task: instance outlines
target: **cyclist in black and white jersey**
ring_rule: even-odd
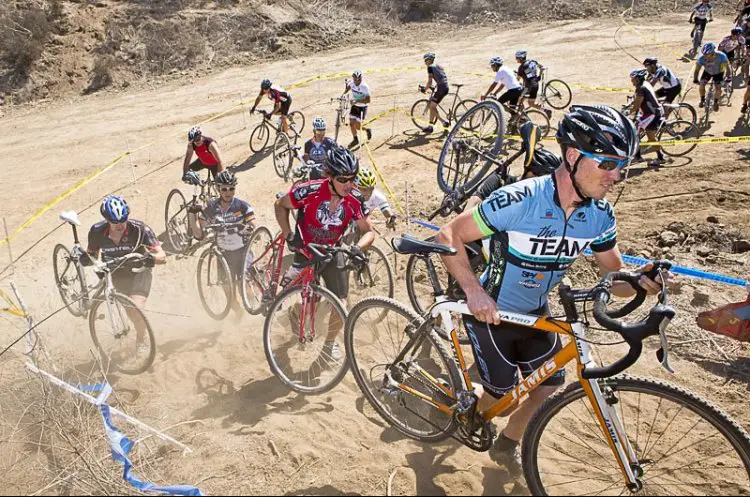
[[[303,158],[308,165],[314,165],[310,170],[309,177],[310,181],[323,179],[326,177],[324,171],[323,166],[327,152],[338,145],[332,138],[326,136],[326,121],[321,118],[315,118],[312,123],[313,131],[313,137],[305,143]]]
[[[657,133],[660,127],[665,121],[664,110],[657,97],[655,90],[646,79],[648,72],[644,69],[636,69],[630,73],[631,82],[636,89],[632,109],[632,120],[636,123],[639,130],[643,129],[647,136],[649,142],[657,142]],[[657,160],[649,165],[657,165],[664,162],[665,158],[661,147],[657,145],[656,147]],[[639,149],[636,158],[641,159],[641,150]]]
[[[519,65],[517,72],[519,78],[523,81],[527,107],[533,107],[545,111],[550,118],[551,116],[551,110],[547,109],[543,109],[541,103],[536,102],[540,85],[541,71],[545,68],[536,61],[527,59],[527,52],[524,50],[518,50],[515,55],[516,60]]]
[[[491,94],[495,96],[505,88],[508,90],[497,99],[502,104],[507,104],[515,109],[522,97],[524,89],[518,80],[515,73],[508,68],[503,66],[504,60],[499,56],[495,56],[490,59],[490,65],[492,69],[496,74],[495,80],[490,86],[485,94],[481,96],[481,100],[486,100]]]
[[[647,79],[650,85],[654,86],[658,83],[661,87],[655,92],[657,97],[664,100],[665,103],[672,104],[682,91],[682,85],[680,80],[671,69],[659,64],[657,57],[649,57],[644,60],[643,64],[647,71]],[[669,110],[665,108],[665,117],[669,115]]]
[[[695,5],[688,22],[696,24],[691,32],[691,39],[693,39],[696,29],[700,26],[703,30],[705,35],[705,30],[707,23],[713,21],[713,14],[712,5],[709,0],[701,0],[701,2]]]
[[[427,67],[428,79],[426,86],[420,86],[420,92],[425,93],[435,82],[436,88],[429,103],[430,115],[430,125],[424,128],[424,133],[429,134],[434,131],[434,125],[438,122],[439,116],[437,107],[444,98],[449,92],[449,88],[447,75],[443,67],[435,62],[436,55],[432,52],[424,54],[423,58],[424,62]],[[447,121],[442,123],[443,127],[448,128],[451,124]]]
[[[363,81],[363,74],[359,71],[355,71],[352,75],[352,81],[347,81],[344,95],[351,90],[353,101],[349,117],[351,130],[353,138],[352,142],[348,146],[350,149],[359,144],[358,131],[362,128],[367,134],[367,140],[371,139],[372,133],[369,128],[363,128],[363,121],[366,118],[368,106],[370,104],[372,95],[369,85]]]

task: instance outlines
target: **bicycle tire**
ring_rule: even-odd
[[[457,103],[452,116],[454,121],[456,121],[459,119],[478,103],[475,99],[464,99]]]
[[[325,299],[339,315],[345,325],[347,314],[344,306],[338,297],[329,290],[314,284],[304,286],[297,285],[286,288],[273,302],[270,307],[264,323],[263,334],[263,341],[266,358],[273,374],[286,386],[296,392],[306,394],[321,394],[329,391],[339,384],[346,374],[348,369],[348,360],[345,354],[343,358],[338,361],[338,367],[328,381],[313,385],[319,377],[313,377],[311,371],[315,365],[320,363],[320,359],[323,354],[323,348],[318,346],[316,358],[307,370],[308,384],[303,385],[291,378],[288,372],[283,371],[282,359],[283,353],[274,349],[274,345],[271,339],[271,328],[279,317],[279,313],[282,309],[286,312],[289,323],[287,332],[292,331],[284,345],[291,344],[282,352],[289,352],[290,348],[301,347],[314,355],[316,351],[312,344],[325,342],[325,334],[321,333],[318,337],[314,332],[312,338],[307,338],[304,344],[300,344],[298,336],[299,326],[295,327],[289,312],[295,305],[284,305],[286,300],[310,290],[317,299]],[[317,315],[321,310],[316,310],[314,319],[320,319]],[[319,365],[320,374],[327,369]],[[323,359],[329,365],[334,361]],[[279,333],[274,333],[275,340]]]
[[[285,181],[287,180],[293,164],[292,146],[289,137],[284,133],[282,132],[277,134],[274,142],[273,153],[273,163],[276,174]]]
[[[71,252],[63,244],[57,244],[53,250],[53,267],[55,282],[60,296],[68,311],[75,317],[83,317],[87,314],[88,294],[85,275],[82,268],[79,263],[73,260]],[[74,292],[71,296],[63,288],[68,285],[68,277],[73,276],[73,285],[78,287],[80,294]]]
[[[198,262],[196,275],[197,277],[198,291],[202,306],[209,316],[215,320],[223,320],[230,312],[234,297],[234,287],[231,272],[228,264],[226,260],[216,248],[212,246],[206,249],[201,255]],[[206,295],[207,289],[215,285],[211,283],[212,275],[211,273],[212,263],[215,260],[218,265],[218,271],[219,284],[222,288],[227,301],[225,306],[216,311],[211,307],[210,298]],[[202,271],[205,264],[208,268],[208,272],[204,288]]]
[[[479,183],[493,164],[492,160],[484,159],[477,154],[471,154],[472,160],[466,169],[461,163],[460,157],[455,158],[460,162],[449,167],[448,162],[454,162],[453,154],[454,142],[459,135],[479,145],[483,142],[489,141],[493,143],[491,150],[487,151],[489,155],[496,158],[502,148],[504,137],[504,123],[502,107],[496,101],[486,100],[474,106],[456,122],[445,141],[438,161],[437,174],[438,185],[444,193],[451,193],[462,186],[465,191]],[[483,128],[489,123],[487,137],[476,129]],[[454,176],[451,181],[450,175],[454,171]]]
[[[345,340],[347,354],[355,381],[369,403],[382,419],[399,432],[412,439],[427,443],[436,443],[451,437],[459,427],[453,418],[415,397],[417,407],[426,407],[435,415],[442,414],[441,419],[428,419],[419,414],[412,413],[414,420],[424,425],[423,429],[410,425],[411,420],[403,419],[392,411],[392,407],[384,404],[383,400],[393,399],[395,405],[403,407],[405,412],[409,411],[406,401],[413,396],[399,389],[381,385],[382,377],[376,376],[374,383],[372,377],[376,369],[384,366],[394,359],[406,342],[398,346],[393,343],[393,349],[398,349],[392,358],[376,360],[374,368],[365,361],[365,340],[379,341],[370,348],[384,353],[392,341],[387,339],[382,341],[378,338],[379,332],[367,322],[359,323],[360,319],[366,321],[365,313],[373,308],[376,316],[386,312],[387,318],[377,324],[393,324],[399,315],[407,323],[407,328],[401,331],[400,326],[395,332],[400,340],[408,340],[416,329],[424,323],[422,318],[395,300],[381,297],[370,297],[356,304],[350,311],[345,330]],[[438,357],[429,356],[429,366],[422,366],[435,377],[448,382],[454,393],[462,383],[461,375],[457,370],[452,356],[447,351],[443,343],[434,331],[429,331],[419,348],[409,354],[414,358],[435,352]],[[437,358],[443,364],[440,372],[433,371],[438,363]],[[399,377],[397,381],[403,385],[408,380]],[[451,401],[446,398],[440,398],[445,404]],[[416,384],[411,384],[411,388],[416,388]]]
[[[562,110],[568,107],[572,100],[572,93],[568,84],[559,79],[552,79],[547,82],[544,88],[543,98],[549,106],[557,110]]]
[[[523,118],[517,123],[519,128],[523,124],[529,121],[538,126],[538,127],[541,132],[542,139],[548,136],[551,128],[549,119],[546,113],[537,109],[527,109],[523,111]]]
[[[290,127],[294,130],[297,135],[301,134],[305,130],[306,119],[304,115],[301,111],[294,111],[288,114],[289,123]]]
[[[249,252],[253,255],[253,264],[243,272],[243,280],[240,285],[242,301],[246,311],[252,315],[257,315],[261,313],[263,309],[263,296],[270,284],[270,280],[267,280],[267,269],[261,264],[256,264],[265,250],[274,240],[268,228],[264,226],[260,226],[253,233],[250,238],[245,252],[245,256],[244,260],[247,261]],[[275,251],[271,251],[266,257],[271,257],[271,271],[273,271],[273,266],[275,259]],[[254,289],[252,302],[248,289]],[[267,243],[261,239],[265,238],[269,239]],[[258,241],[262,241],[260,245],[256,245]],[[255,295],[255,291],[260,293]],[[260,265],[260,269],[256,268]]]
[[[352,301],[357,302],[368,297],[377,295],[369,294],[368,290],[373,291],[385,290],[386,294],[381,294],[376,296],[386,296],[390,298],[394,298],[395,286],[394,272],[390,261],[384,252],[378,246],[372,245],[365,252],[368,258],[368,263],[361,271],[353,270],[350,277],[354,280],[350,287],[350,299],[353,297]],[[384,282],[384,285],[378,285],[379,282]],[[362,293],[356,291],[362,289]],[[384,313],[381,318],[385,317]]]
[[[426,279],[431,292],[434,292],[427,274],[427,264],[423,257],[412,254],[407,261],[406,271],[405,273],[407,294],[412,307],[416,313],[422,316],[426,313],[429,306],[425,306],[420,300],[420,296],[417,290],[417,284],[420,277]],[[455,322],[458,326],[458,340],[460,345],[470,345],[471,341],[466,332],[461,316],[454,316]],[[440,326],[435,326],[434,330],[439,337],[444,340],[450,342],[452,337]],[[453,278],[448,275],[448,282],[440,281],[446,294],[452,293],[449,288],[451,284],[458,285]],[[430,307],[434,302],[434,293],[429,296],[433,299],[429,303]],[[424,270],[420,272],[419,266],[424,264]],[[442,275],[438,274],[439,279]]]
[[[259,153],[265,149],[270,138],[270,130],[268,126],[264,121],[254,128],[249,139],[249,146],[252,152]]]
[[[665,123],[661,128],[657,136],[657,141],[668,141],[662,139],[665,133],[669,136],[669,140],[679,140],[690,139],[699,137],[699,131],[696,125],[686,120],[675,120]],[[694,143],[686,145],[687,148],[683,149],[681,145],[662,147],[663,152],[667,155],[673,157],[681,157],[686,155],[693,151],[698,145]]]
[[[680,102],[677,108],[673,110],[670,116],[677,120],[686,120],[692,122],[693,124],[697,124],[698,115],[696,110],[691,104],[684,102]]]
[[[112,359],[112,353],[105,350],[107,347],[102,340],[104,333],[97,333],[97,323],[99,320],[99,308],[106,303],[106,297],[96,299],[93,304],[89,313],[89,326],[90,332],[93,342],[100,354],[105,371],[113,369],[127,375],[137,375],[146,371],[152,366],[155,359],[156,351],[156,342],[151,325],[143,311],[128,297],[119,293],[113,292],[111,297],[117,306],[123,306],[131,309],[138,314],[145,326],[145,330],[149,343],[149,351],[143,363],[134,368],[124,367],[122,363]],[[126,330],[125,337],[131,332]],[[122,311],[118,311],[118,315],[122,316]],[[132,321],[129,315],[127,320]],[[136,349],[136,357],[138,356],[137,347]]]
[[[415,126],[422,131],[425,131],[430,126],[429,99],[420,99],[413,104],[410,110],[410,117]]]
[[[165,228],[168,242],[173,250],[177,253],[183,254],[189,246],[191,241],[190,227],[187,206],[187,202],[183,193],[175,187],[168,195],[165,207]],[[179,206],[176,210],[171,209],[173,199],[177,199]]]
[[[717,407],[691,392],[655,379],[633,377],[625,375],[598,381],[600,385],[606,385],[619,402],[614,407],[637,456],[644,461],[640,478],[649,488],[643,488],[644,495],[663,495],[665,488],[675,487],[678,494],[686,494],[691,491],[698,492],[702,495],[717,495],[716,487],[729,486],[727,495],[746,494],[750,488],[750,437],[740,426]],[[548,488],[555,495],[565,495],[563,483],[553,483],[556,476],[563,477],[562,471],[570,470],[576,481],[570,491],[576,494],[597,493],[584,485],[586,479],[603,481],[605,486],[609,480],[603,479],[609,469],[614,473],[612,484],[600,492],[608,493],[628,492],[620,469],[612,459],[610,467],[601,468],[596,463],[606,457],[613,457],[580,383],[572,383],[546,400],[533,416],[524,434],[522,455],[524,472],[531,495],[548,495]],[[699,451],[696,444],[685,446],[681,444],[702,421],[714,432],[709,450],[717,446],[716,436],[720,435],[733,451],[746,471],[727,469],[725,454],[721,454],[722,460],[712,472],[696,469],[695,463],[685,462],[693,452],[698,459],[697,464],[708,462],[717,456],[710,457],[705,445]],[[539,463],[540,447],[546,430],[559,414],[560,434],[554,434],[551,426],[547,437],[552,445],[559,445],[566,439],[577,438],[573,456],[560,450],[570,461],[558,458],[541,468]],[[664,468],[655,457],[659,451],[655,447],[663,440],[668,447],[665,462],[677,452],[676,468]],[[649,404],[647,396],[658,399],[655,414],[640,415],[641,406]],[[634,415],[628,403],[630,393],[638,395],[638,416]],[[668,403],[676,404],[677,414],[673,417],[659,411]],[[576,416],[573,404],[583,398],[584,418]],[[682,483],[677,472],[681,470],[689,472],[694,481]],[[691,426],[683,421],[689,411],[700,419]],[[651,482],[662,475],[667,476],[667,487]],[[731,475],[742,481],[743,489],[737,484],[727,484]],[[695,478],[704,478],[715,485],[707,490],[703,482],[697,482]],[[549,488],[542,479],[542,474],[552,477]],[[641,430],[649,432],[644,445],[641,439]],[[588,448],[594,453],[588,457],[580,452]],[[596,428],[579,428],[587,421]],[[674,438],[664,434],[669,429],[675,430]],[[629,433],[628,426],[633,420],[636,424]],[[593,445],[595,443],[603,448],[598,453]],[[578,465],[584,466],[581,471],[571,470]],[[548,451],[546,446],[541,449],[542,455]],[[622,482],[621,488],[617,488],[616,481]],[[546,466],[553,470],[548,474]],[[662,432],[657,431],[666,424]]]

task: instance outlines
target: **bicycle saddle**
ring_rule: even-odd
[[[525,153],[524,168],[529,168],[533,160],[536,147],[541,138],[541,131],[538,126],[529,121],[522,125],[519,130],[522,141],[522,149]]]
[[[464,84],[456,84],[454,83],[451,85],[457,88],[460,88],[466,85]]]
[[[394,237],[391,242],[391,244],[395,251],[403,255],[414,254],[427,254],[434,253],[438,254],[455,255],[457,251],[453,248],[445,245],[423,241],[409,235],[404,235],[401,237]]]
[[[81,226],[81,223],[76,212],[74,211],[63,211],[58,217],[63,221],[75,226]]]

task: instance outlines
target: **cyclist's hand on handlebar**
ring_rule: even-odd
[[[643,273],[640,278],[639,281],[640,286],[650,295],[654,295],[660,293],[663,287],[662,279],[667,279],[663,283],[670,287],[674,282],[674,278],[672,273],[668,271],[662,271],[654,280],[646,274],[653,269],[654,265],[653,263],[648,263],[638,269],[638,273]]]
[[[395,215],[391,215],[386,222],[386,228],[390,229],[391,230],[395,230],[395,226],[397,221],[397,216]]]
[[[496,301],[489,296],[483,288],[479,287],[477,290],[466,293],[467,297],[467,305],[471,313],[477,320],[491,324],[500,324],[501,321]]]
[[[302,246],[302,241],[295,232],[290,232],[285,238],[290,251],[295,252]]]
[[[357,269],[362,269],[366,265],[367,261],[367,257],[359,246],[355,245],[349,249],[350,255],[349,263]]]

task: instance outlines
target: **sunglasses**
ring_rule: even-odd
[[[579,150],[578,150],[582,155],[597,162],[598,164],[598,168],[607,171],[612,171],[626,167],[630,164],[631,160],[629,159],[617,160],[610,158],[603,157],[592,154]]]
[[[222,192],[233,192],[235,191],[235,187],[221,187],[220,190]]]
[[[349,177],[336,177],[335,179],[337,182],[342,184],[353,183],[356,181],[356,176],[353,176]]]

